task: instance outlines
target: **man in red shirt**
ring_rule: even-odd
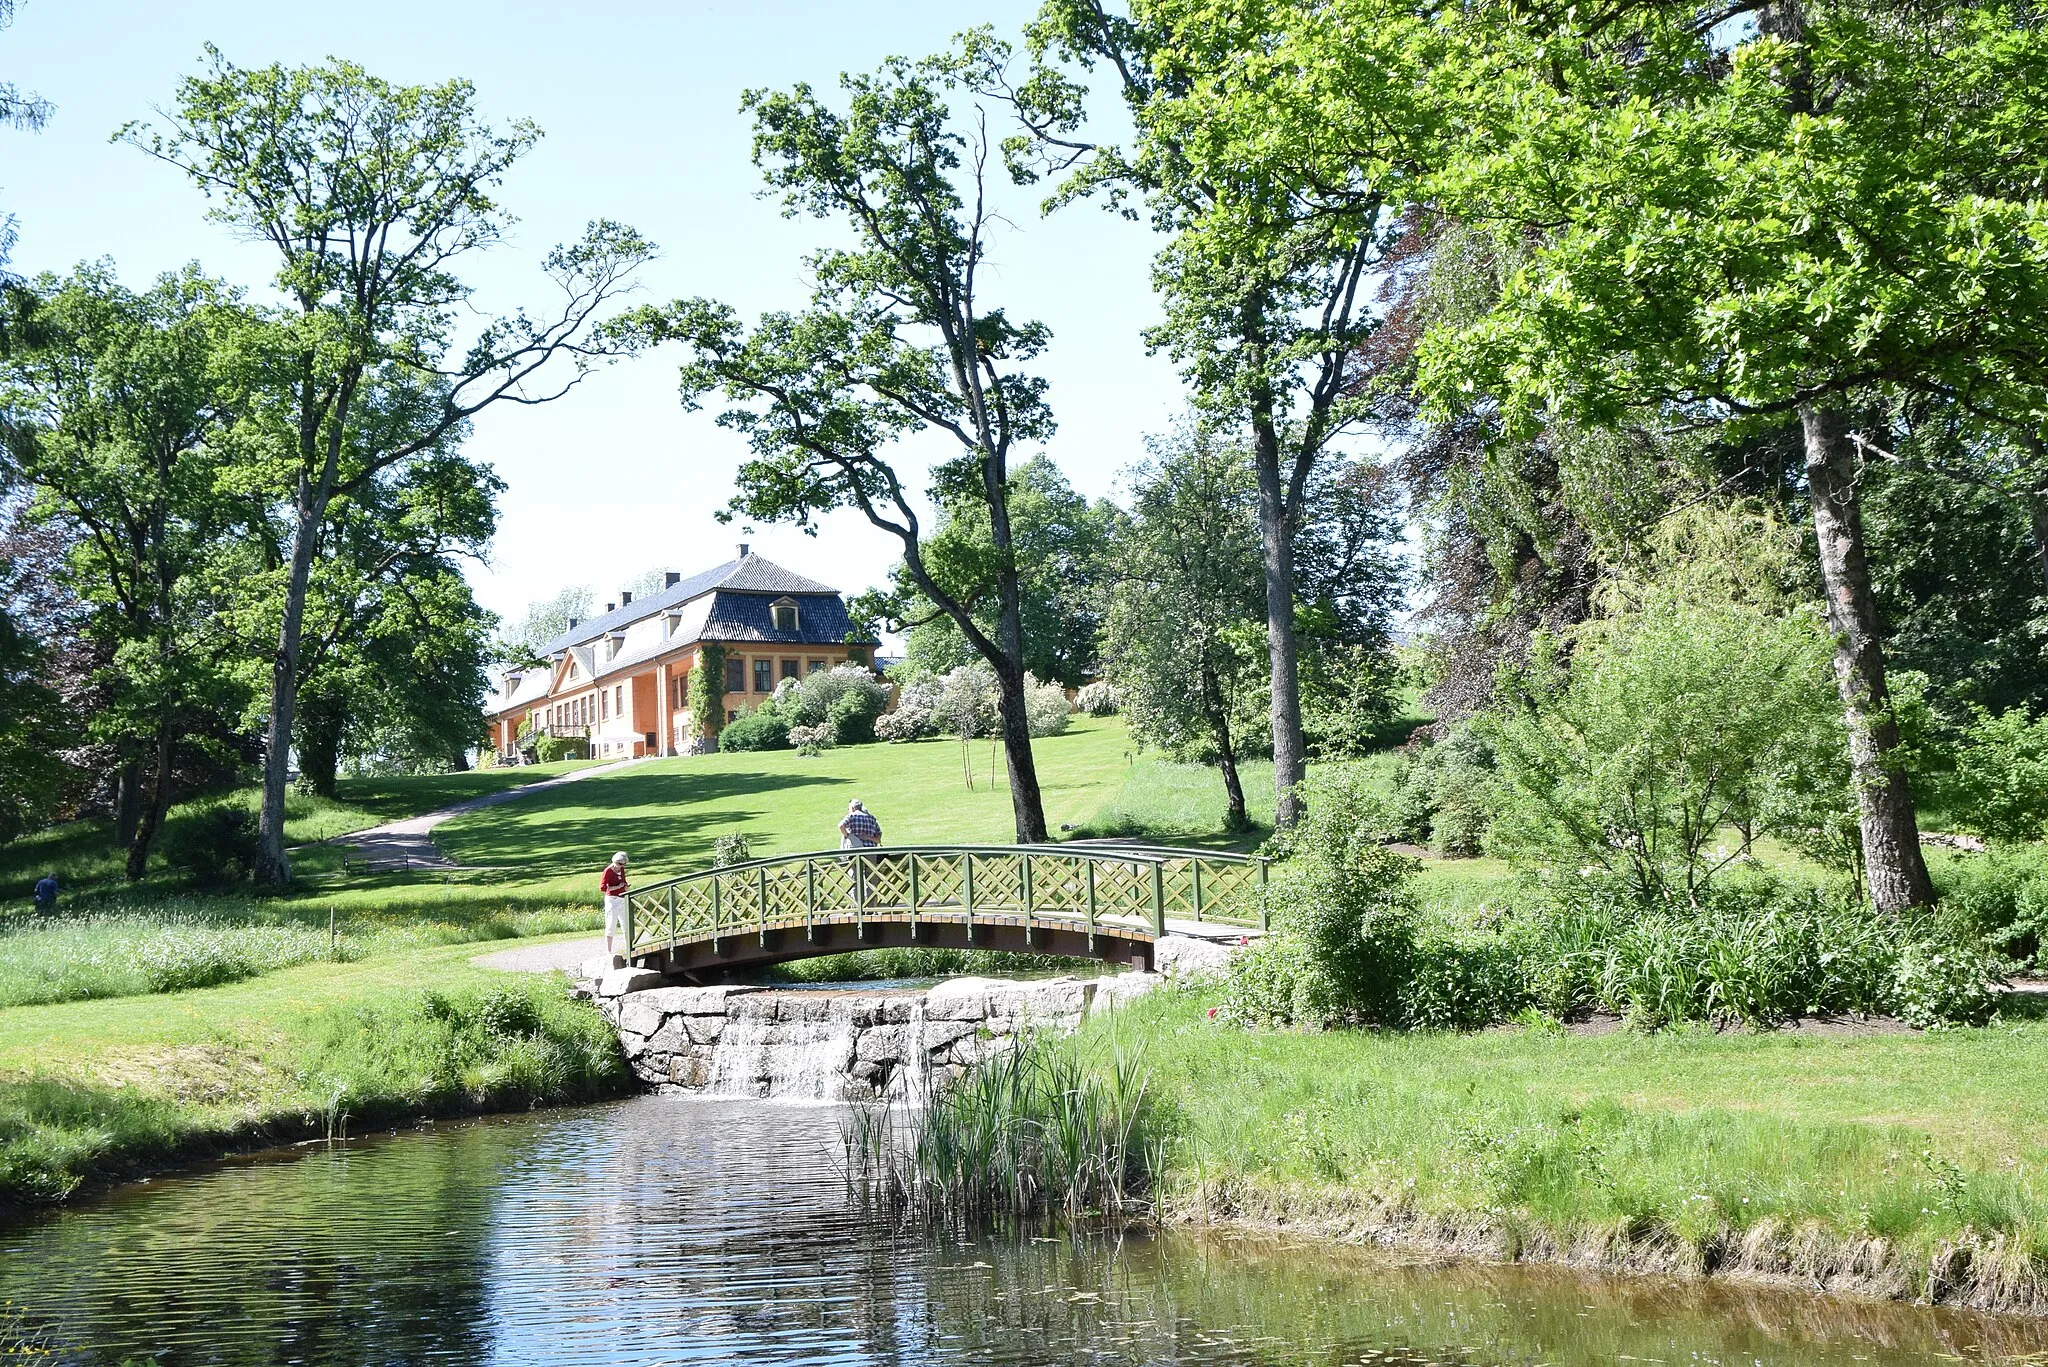
[[[600,890],[603,896],[605,931],[605,950],[608,957],[613,955],[614,935],[624,936],[626,931],[628,881],[626,876],[627,854],[622,851],[615,854],[600,876]]]

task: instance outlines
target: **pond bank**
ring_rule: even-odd
[[[2048,1314],[2048,1197],[2035,1176],[2048,1171],[2048,1029],[2037,1022],[1935,1033],[1725,1034],[1696,1030],[1580,1036],[1530,1029],[1472,1034],[1248,1033],[1216,1025],[1201,993],[1168,993],[1137,1003],[1114,1022],[1126,1047],[1142,1043],[1175,1137],[1161,1189],[1164,1221],[1226,1225],[1460,1257],[1547,1262],[1602,1271],[1774,1280],[1807,1287],[2032,1315]]]
[[[631,1083],[612,1035],[597,1011],[567,999],[558,980],[497,974],[468,965],[477,947],[457,944],[347,964],[316,963],[209,990],[15,1008],[0,1013],[0,1206],[19,1209],[61,1202],[77,1193],[230,1153],[441,1118],[624,1095]]]

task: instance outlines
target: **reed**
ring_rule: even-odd
[[[1156,1102],[1142,1048],[1131,1047],[1113,1033],[1091,1052],[1032,1031],[948,1084],[934,1083],[917,1105],[898,1110],[881,1104],[854,1107],[841,1127],[847,1178],[856,1195],[887,1212],[928,1222],[977,1226],[1048,1216],[1075,1220],[1092,1213],[1126,1218],[1147,1208],[1147,1198],[1163,1165],[1169,1122]]]

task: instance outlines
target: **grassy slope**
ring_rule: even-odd
[[[293,791],[287,795],[287,840],[294,844],[324,840],[395,820],[420,814],[464,800],[587,767],[590,761],[567,761],[558,764],[431,775],[341,780],[335,800]],[[66,822],[0,846],[0,897],[26,899],[33,882],[48,870],[56,869],[69,893],[112,887],[122,879],[124,853],[110,847],[108,822]],[[246,788],[229,795],[229,799],[254,811],[260,802],[260,789]],[[167,832],[181,823],[199,804],[174,806],[167,822]],[[160,871],[145,886],[160,886]]]
[[[1249,1034],[1213,1025],[1203,996],[1158,997],[1121,1016],[1117,1029],[1143,1038],[1148,1061],[1187,1127],[1174,1176],[1182,1202],[1218,1213],[1354,1233],[1372,1229],[1512,1254],[1519,1248],[1598,1249],[1592,1260],[1680,1269],[1745,1264],[1759,1271],[1794,1271],[1802,1255],[1818,1264],[1875,1235],[1854,1272],[1863,1288],[1919,1296],[1941,1246],[1960,1243],[1978,1252],[1972,1291],[2006,1308],[2048,1309],[2033,1258],[2048,1254],[2048,1194],[2039,1181],[2048,1159],[2048,1025],[2033,1023],[1940,1033],[1826,1037],[1685,1031],[1582,1037],[1518,1029],[1469,1034]]]
[[[467,962],[475,947],[454,945],[351,964],[309,964],[230,986],[176,994],[0,1010],[0,1206],[60,1199],[83,1182],[237,1144],[279,1142],[342,1127],[618,1093],[626,1082],[613,1039],[591,1008],[568,1002],[552,982],[478,969]],[[532,1003],[523,1015],[477,1008],[477,1001],[509,994]],[[428,1000],[429,987],[454,1008]]]

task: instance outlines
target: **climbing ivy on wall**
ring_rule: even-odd
[[[688,702],[697,730],[702,734],[716,734],[722,727],[725,715],[725,667],[726,653],[722,645],[706,644],[699,648],[697,666],[691,671],[688,688]]]

